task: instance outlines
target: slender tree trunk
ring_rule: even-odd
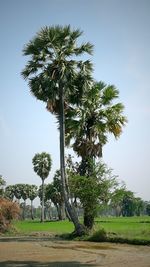
[[[34,220],[33,211],[33,200],[31,200],[31,219]]]
[[[26,200],[24,200],[23,209],[23,220],[25,220],[25,214],[26,204]]]
[[[61,212],[62,221],[63,220],[67,219],[66,218],[65,209],[65,205],[64,201],[63,201],[60,206]]]
[[[44,179],[42,179],[42,204],[41,217],[41,222],[44,222]]]
[[[65,203],[66,208],[73,223],[75,227],[75,234],[77,235],[81,235],[85,233],[85,229],[83,225],[81,224],[80,223],[77,214],[75,210],[71,205],[69,201],[68,195],[66,189],[65,170],[65,123],[64,104],[64,90],[63,85],[60,85],[59,91],[60,93],[60,112],[59,116],[60,130],[60,165],[61,175],[62,185],[63,195]]]

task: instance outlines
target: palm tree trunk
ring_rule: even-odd
[[[60,85],[59,91],[60,93],[60,111],[59,115],[60,133],[60,165],[61,175],[62,187],[63,195],[65,203],[66,208],[73,223],[75,227],[75,232],[73,232],[77,235],[81,235],[85,233],[85,227],[81,224],[80,223],[77,214],[75,210],[71,205],[69,201],[69,200],[66,188],[65,169],[65,123],[64,104],[64,90],[63,85]]]
[[[33,211],[33,200],[31,200],[31,219],[34,220]]]
[[[41,217],[41,222],[44,222],[44,179],[42,179],[42,204]]]
[[[23,220],[25,220],[25,214],[26,204],[26,200],[24,200],[23,209]]]

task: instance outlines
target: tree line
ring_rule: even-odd
[[[103,215],[108,216],[131,216],[150,215],[150,202],[142,200],[141,198],[135,196],[133,192],[127,189],[124,183],[122,184],[118,182],[117,176],[113,175],[112,170],[107,167],[105,163],[98,164],[95,168],[95,173],[97,173],[97,180],[89,179],[88,184],[85,177],[78,175],[79,162],[73,162],[73,158],[69,155],[66,160],[66,168],[69,179],[69,196],[70,202],[72,202],[77,212],[78,216],[83,216],[85,209],[91,213],[91,202],[93,207],[95,202],[95,208],[93,211],[94,217]],[[64,200],[62,192],[61,177],[60,170],[57,170],[51,183],[39,186],[27,184],[16,184],[7,186],[5,181],[0,175],[0,197],[6,198],[12,201],[17,201],[22,209],[22,219],[28,218],[30,217],[34,221],[34,216],[39,217],[42,222],[44,219],[53,220],[58,220],[71,219],[68,214],[64,204]],[[41,209],[33,207],[33,202],[37,196],[39,197],[41,205]],[[31,201],[31,205],[26,205],[27,198]]]

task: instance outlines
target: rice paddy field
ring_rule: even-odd
[[[94,227],[94,231],[98,231],[98,230],[103,228],[111,238],[121,238],[129,240],[134,240],[134,239],[138,240],[149,241],[150,243],[150,216],[141,216],[139,217],[102,217],[96,218]],[[43,223],[40,222],[35,220],[36,221],[30,221],[24,220],[26,221],[15,221],[13,224],[18,233],[27,235],[33,233],[43,232],[55,234],[64,234],[71,233],[74,229],[73,224],[70,222],[66,220],[67,221],[53,221],[49,222],[47,221]]]

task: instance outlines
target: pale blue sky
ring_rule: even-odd
[[[32,167],[32,159],[35,153],[45,151],[52,155],[53,165],[50,177],[46,180],[47,184],[51,179],[56,168],[59,168],[59,137],[55,120],[45,109],[45,105],[31,96],[29,90],[27,83],[23,80],[20,74],[25,65],[27,58],[22,56],[22,51],[23,47],[35,34],[42,26],[59,24],[64,25],[69,24],[74,28],[79,28],[85,32],[80,41],[89,41],[95,45],[93,58],[94,68],[94,76],[96,80],[101,80],[116,85],[120,92],[120,101],[124,103],[125,107],[125,113],[128,118],[128,124],[119,140],[115,142],[114,138],[110,138],[110,142],[104,147],[103,159],[110,167],[114,169],[114,174],[119,175],[120,180],[124,180],[130,190],[134,191],[139,196],[146,200],[150,200],[150,144],[149,140],[150,134],[150,19],[150,0],[144,0],[38,0],[0,0],[0,94],[0,172],[6,180],[7,184],[22,183],[31,183],[39,185],[41,181],[34,173]]]

